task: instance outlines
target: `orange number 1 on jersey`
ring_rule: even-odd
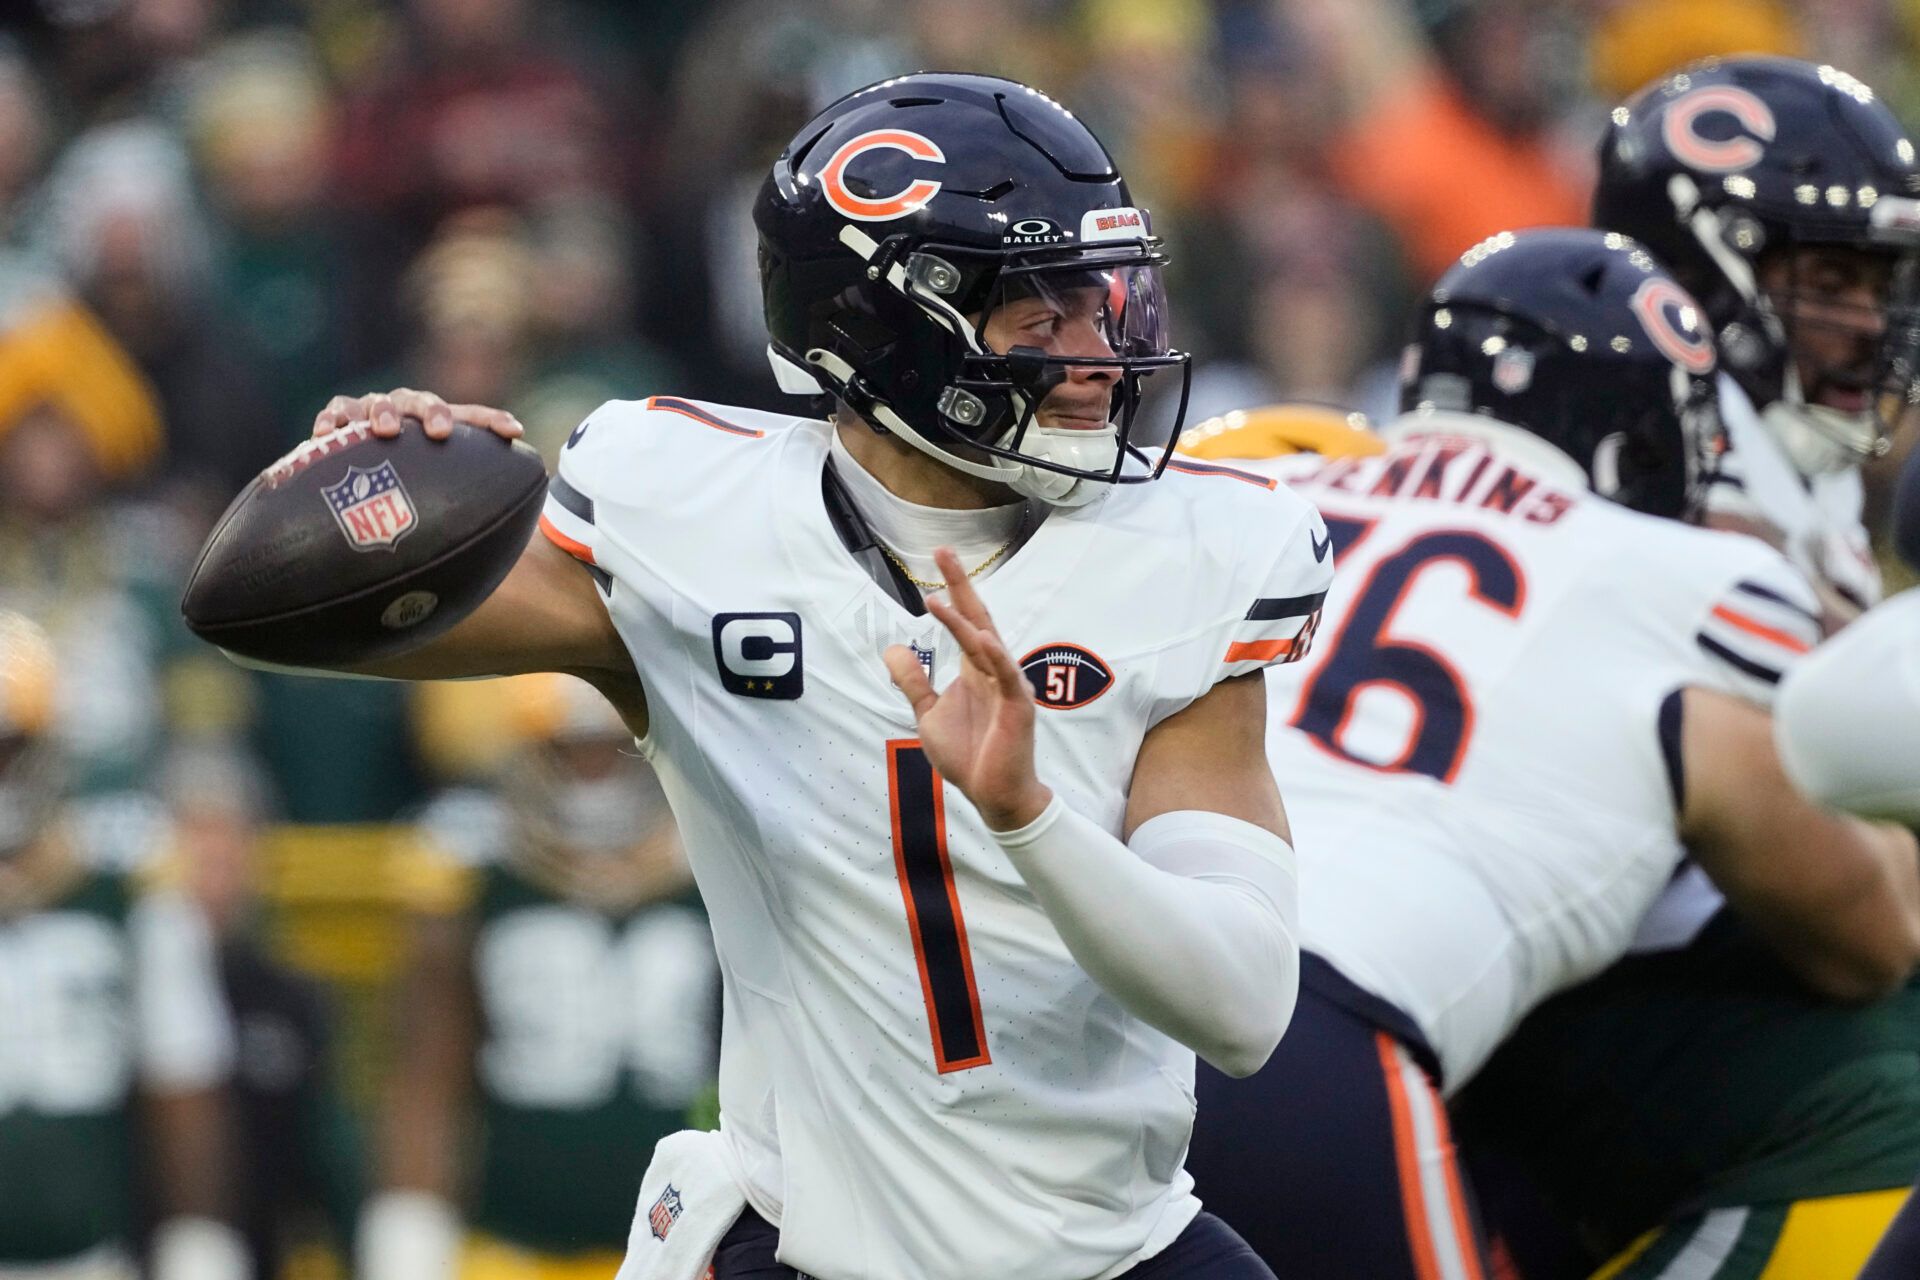
[[[944,1073],[985,1065],[991,1061],[963,918],[947,848],[942,779],[929,762],[918,739],[886,742],[893,847],[896,868],[928,1014],[937,1071]]]

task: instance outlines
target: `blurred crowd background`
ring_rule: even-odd
[[[395,1048],[388,1008],[407,944],[401,917],[422,891],[406,854],[449,795],[498,794],[500,773],[533,738],[522,702],[493,685],[410,686],[247,673],[189,639],[176,616],[188,559],[229,499],[263,466],[302,438],[328,395],[409,384],[515,411],[548,456],[593,405],[660,391],[768,408],[780,404],[765,362],[749,200],[778,149],[810,112],[849,89],[903,70],[954,69],[1005,73],[1071,106],[1105,140],[1170,245],[1176,341],[1197,354],[1191,418],[1289,397],[1390,413],[1393,367],[1413,298],[1465,247],[1501,228],[1581,221],[1607,107],[1659,73],[1708,53],[1778,52],[1823,58],[1875,85],[1909,123],[1920,113],[1920,2],[1893,0],[1163,0],[11,0],[0,16],[0,604],[50,633],[58,672],[51,725],[72,797],[141,795],[170,813],[178,848],[222,933],[297,980],[342,1126],[368,1125]],[[337,1221],[349,1216],[370,1141],[329,1147]]]

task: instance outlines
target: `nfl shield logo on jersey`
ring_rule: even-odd
[[[927,677],[931,679],[933,674],[934,650],[931,643],[925,646],[913,641],[908,641],[908,647],[921,666]]]
[[[653,1236],[664,1241],[683,1210],[681,1198],[674,1185],[669,1184],[662,1192],[648,1211],[649,1224]]]
[[[341,480],[322,489],[323,495],[347,539],[358,550],[390,549],[418,524],[417,514],[391,462],[384,461],[374,468],[349,467]]]

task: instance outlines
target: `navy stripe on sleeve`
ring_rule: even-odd
[[[565,510],[592,525],[595,519],[595,507],[592,499],[578,491],[561,475],[555,474],[550,481],[549,494]]]
[[[1736,652],[1707,635],[1699,633],[1695,638],[1703,649],[1749,675],[1770,684],[1777,684],[1782,678],[1783,672],[1754,661]]]
[[[1659,708],[1657,722],[1658,737],[1676,812],[1685,810],[1685,772],[1682,748],[1683,712],[1683,690],[1675,689],[1666,696]]]
[[[1256,600],[1246,615],[1246,621],[1272,621],[1310,614],[1322,607],[1327,593],[1322,592],[1292,597],[1261,598]]]
[[[1796,614],[1809,620],[1817,627],[1821,625],[1821,618],[1802,604],[1783,595],[1761,584],[1743,580],[1735,583],[1735,589],[1748,595],[1765,600],[1790,610]]]

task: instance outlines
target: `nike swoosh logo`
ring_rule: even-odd
[[[1329,531],[1323,540],[1310,535],[1310,539],[1316,562],[1324,562],[1332,543],[1331,533]]]
[[[583,421],[571,432],[562,448],[573,448],[588,430],[589,421]]]

